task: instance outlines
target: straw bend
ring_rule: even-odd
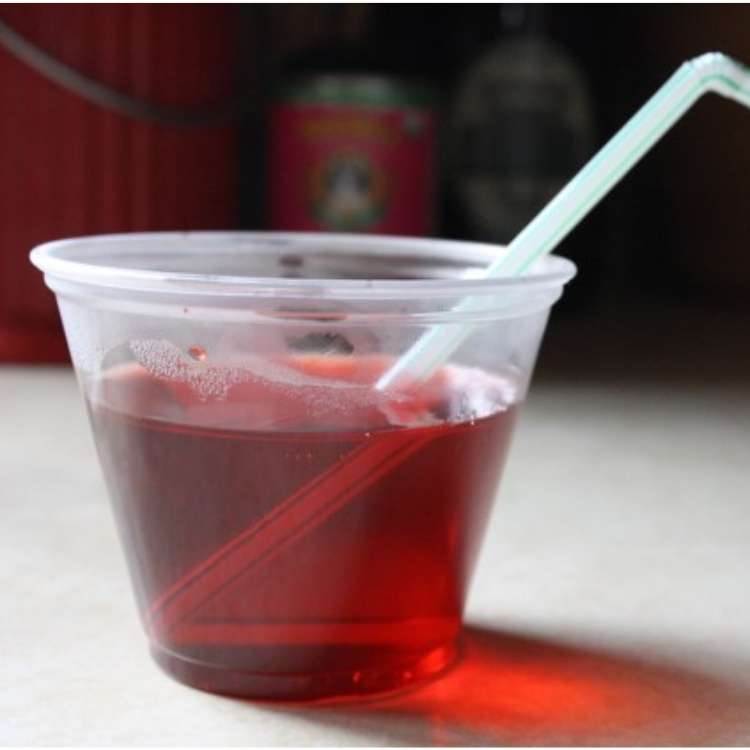
[[[750,108],[750,69],[721,53],[714,52],[702,55],[684,63],[672,76],[569,182],[531,222],[516,236],[503,253],[485,271],[486,278],[522,275],[544,254],[554,249],[569,233],[660,139],[704,93],[715,92]],[[378,381],[375,387],[382,390],[409,386],[429,376],[445,362],[473,329],[467,325],[442,325],[433,328],[421,336],[412,346]],[[470,310],[480,304],[477,299],[467,299],[460,303],[457,310]]]
[[[691,66],[703,84],[704,90],[700,93],[712,92],[716,93],[750,107],[750,68],[739,62],[719,52],[705,53],[689,61],[684,65]]]

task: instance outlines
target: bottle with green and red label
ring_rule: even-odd
[[[287,76],[275,94],[271,108],[267,189],[270,227],[279,230],[366,232],[402,235],[431,235],[435,228],[436,136],[435,92],[423,82],[361,70],[327,71],[323,70]]]

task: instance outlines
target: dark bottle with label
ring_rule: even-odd
[[[449,120],[447,187],[451,221],[447,228],[449,234],[487,242],[508,244],[589,159],[595,148],[595,120],[593,104],[585,72],[558,33],[561,17],[545,6],[506,4],[494,7],[496,38],[465,64],[455,83]],[[600,281],[597,269],[583,267],[589,251],[589,238],[579,235],[572,244],[568,241],[557,249],[581,265],[578,283],[570,288],[566,305],[578,305],[591,295]]]
[[[478,239],[499,242],[510,241],[555,194],[591,151],[593,119],[591,106],[583,77],[564,51],[537,30],[539,10],[506,5],[500,12],[507,34],[469,66],[461,80],[455,97],[451,121],[455,150],[454,159],[456,188],[473,235]]]

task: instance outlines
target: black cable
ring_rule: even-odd
[[[64,88],[104,108],[132,118],[168,126],[187,127],[218,125],[240,117],[244,109],[242,99],[235,98],[219,105],[197,109],[184,109],[157,104],[124,93],[86,76],[47,53],[25,38],[0,19],[0,44],[9,52],[37,72]]]

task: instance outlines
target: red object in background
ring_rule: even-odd
[[[67,353],[54,300],[38,271],[28,263],[28,252],[35,244],[62,237],[121,231],[215,228],[233,226],[235,218],[235,134],[232,125],[216,124],[181,126],[149,122],[109,110],[57,84],[0,46],[0,149],[0,361],[65,361]],[[80,73],[118,91],[158,105],[195,110],[226,100],[231,93],[234,73],[233,44],[233,8],[222,5],[31,5],[0,7],[0,19],[39,49]]]
[[[272,229],[312,231],[349,231],[401,235],[431,235],[434,228],[434,200],[436,120],[432,107],[432,93],[429,89],[390,78],[338,75],[320,75],[294,81],[279,93],[271,113],[268,180],[271,224]]]

